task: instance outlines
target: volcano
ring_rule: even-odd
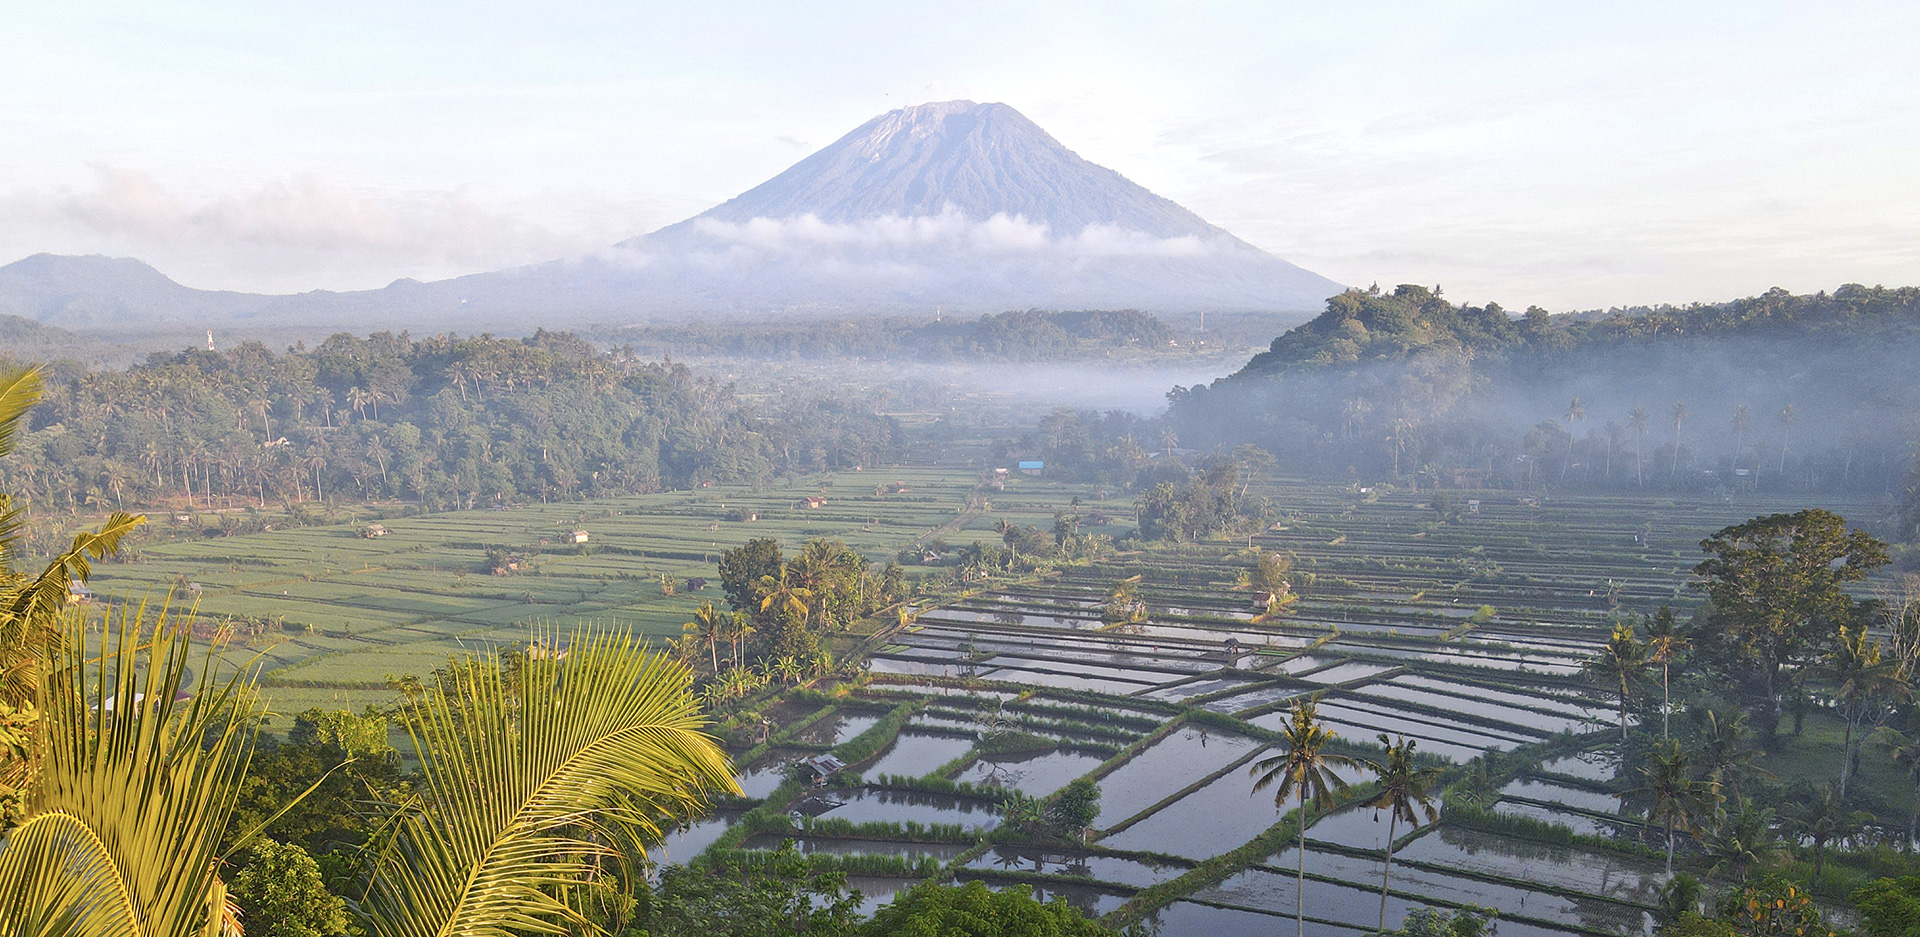
[[[99,291],[128,277],[92,277],[87,292],[35,277],[31,296],[10,296],[0,267],[0,309],[58,324],[80,310],[189,321],[265,317],[286,321],[431,325],[477,321],[551,324],[665,317],[824,313],[1126,308],[1157,312],[1228,311],[1315,312],[1341,285],[1268,254],[1114,172],[1083,159],[1007,104],[952,101],[903,108],[879,116],[767,181],[699,215],[587,256],[428,283],[402,279],[382,290],[269,297],[144,286],[136,297]],[[38,271],[84,268],[35,258]]]

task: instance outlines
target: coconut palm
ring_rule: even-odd
[[[1797,423],[1797,409],[1794,404],[1788,403],[1778,415],[1778,419],[1782,426],[1783,440],[1779,463],[1779,472],[1784,480],[1785,467],[1790,445],[1791,432]]]
[[[1737,406],[1735,414],[1730,423],[1730,428],[1736,437],[1736,446],[1733,462],[1733,467],[1737,475],[1739,460],[1745,449],[1744,437],[1752,428],[1752,420],[1748,407],[1743,404]]]
[[[1642,679],[1650,661],[1647,646],[1637,639],[1632,625],[1628,623],[1617,626],[1607,644],[1582,666],[1588,677],[1617,695],[1619,702],[1619,724],[1621,740],[1627,739],[1629,699],[1636,684]]]
[[[73,580],[84,581],[90,576],[91,562],[117,550],[122,539],[146,520],[116,510],[98,531],[76,535],[68,549],[53,558],[37,575],[14,569],[17,536],[23,513],[10,494],[0,493],[0,718],[23,734],[45,702],[41,699],[45,663],[64,638],[62,620]],[[0,370],[0,458],[12,452],[26,415],[42,394],[43,381],[38,369]],[[18,795],[32,771],[29,750],[23,743],[17,756],[0,747],[0,795]]]
[[[1684,422],[1689,413],[1683,401],[1676,401],[1671,411],[1671,416],[1674,427],[1674,447],[1672,457],[1672,465],[1670,471],[1670,476],[1677,479],[1677,472],[1681,446],[1681,434]]]
[[[1723,719],[1719,711],[1709,709],[1695,748],[1700,756],[1700,764],[1717,788],[1739,796],[1741,779],[1755,770],[1752,763],[1758,758],[1758,751],[1748,744],[1749,718],[1744,711]]]
[[[695,610],[692,620],[683,624],[683,633],[692,638],[699,644],[704,646],[710,651],[710,664],[714,673],[718,673],[717,646],[723,638],[728,615],[717,611],[710,600]]]
[[[1562,464],[1561,480],[1563,484],[1572,461],[1576,435],[1578,430],[1578,423],[1583,422],[1586,415],[1584,403],[1580,397],[1574,396],[1571,401],[1565,414],[1568,424],[1568,437],[1566,457]]]
[[[760,604],[760,612],[783,615],[804,625],[809,618],[810,610],[809,603],[815,592],[791,576],[792,564],[781,567],[778,576],[769,575],[761,577],[760,586],[764,596]]]
[[[1634,407],[1628,413],[1629,431],[1635,438],[1635,454],[1636,478],[1638,487],[1644,487],[1644,475],[1642,469],[1642,439],[1649,433],[1649,417],[1644,407]]]
[[[1920,827],[1920,739],[1914,739],[1895,729],[1888,729],[1884,742],[1888,747],[1891,762],[1901,768],[1913,789],[1914,797],[1909,809],[1909,833],[1905,840],[1906,849],[1911,850],[1916,836],[1916,827]]]
[[[1648,763],[1640,769],[1645,782],[1634,794],[1650,802],[1648,818],[1664,827],[1666,836],[1666,875],[1672,878],[1676,831],[1690,831],[1700,818],[1711,815],[1715,803],[1713,782],[1694,778],[1692,760],[1676,740],[1664,739],[1653,747],[1648,756]]]
[[[1290,723],[1282,731],[1282,739],[1288,747],[1285,752],[1254,762],[1249,773],[1256,778],[1253,791],[1257,793],[1276,786],[1274,797],[1276,809],[1284,809],[1288,797],[1295,799],[1300,825],[1298,881],[1296,908],[1297,930],[1304,937],[1304,858],[1306,850],[1305,830],[1308,822],[1307,801],[1311,800],[1316,807],[1324,805],[1335,791],[1347,788],[1347,782],[1332,769],[1359,767],[1355,759],[1325,751],[1326,746],[1336,735],[1319,723],[1315,702],[1303,699],[1294,703]]]
[[[171,934],[214,933],[228,916],[224,888],[217,876],[219,842],[232,812],[251,748],[252,686],[235,680],[219,683],[203,678],[193,694],[182,693],[190,650],[188,633],[164,612],[150,618],[138,607],[122,607],[97,659],[86,652],[85,620],[78,610],[56,616],[57,640],[38,649],[41,663],[35,770],[22,792],[24,813],[0,852],[0,933]],[[152,640],[141,639],[146,625],[155,628]]]
[[[1829,843],[1850,838],[1875,818],[1871,813],[1849,809],[1842,794],[1837,794],[1832,786],[1823,784],[1808,795],[1790,800],[1785,826],[1788,833],[1810,844],[1814,851],[1815,864],[1813,881],[1817,886],[1823,874],[1825,853]]]
[[[1646,642],[1651,661],[1661,666],[1663,699],[1662,706],[1662,739],[1670,738],[1670,715],[1671,711],[1670,678],[1671,667],[1676,658],[1691,647],[1691,640],[1680,627],[1670,606],[1663,606],[1648,619],[1648,636]]]
[[[1398,822],[1403,819],[1417,828],[1421,822],[1434,823],[1439,815],[1434,806],[1434,794],[1430,789],[1442,773],[1438,768],[1419,768],[1414,761],[1416,741],[1405,738],[1391,739],[1385,732],[1377,736],[1386,752],[1381,762],[1367,765],[1377,776],[1377,795],[1366,804],[1377,811],[1384,808],[1389,812],[1389,827],[1384,860],[1378,930],[1385,934],[1385,920],[1390,874]]]
[[[404,720],[421,760],[421,800],[391,806],[390,841],[374,857],[360,905],[370,932],[384,937],[579,932],[595,927],[567,897],[658,841],[663,824],[701,809],[711,791],[737,793],[726,758],[704,728],[685,666],[649,652],[626,634],[572,634],[564,658],[469,662],[408,701]],[[110,667],[88,658],[81,614],[62,615],[63,638],[43,672],[42,760],[26,795],[26,814],[0,851],[0,933],[193,935],[219,933],[227,909],[217,850],[244,778],[258,712],[250,675],[215,678],[219,660],[209,654],[192,694],[184,692],[189,635],[170,615],[135,607],[122,611],[102,641]]]
[[[1783,852],[1774,824],[1774,810],[1757,805],[1745,798],[1738,798],[1726,809],[1716,813],[1717,823],[1702,841],[1702,848],[1713,863],[1710,871],[1715,874],[1726,872],[1736,879],[1744,881],[1755,866],[1765,865]]]
[[[1833,649],[1809,672],[1812,677],[1833,683],[1832,695],[1845,725],[1838,795],[1845,798],[1857,753],[1857,746],[1863,739],[1862,726],[1883,720],[1893,705],[1911,698],[1913,691],[1908,681],[1904,679],[1900,662],[1886,657],[1878,640],[1868,638],[1866,626],[1854,629],[1841,625]]]

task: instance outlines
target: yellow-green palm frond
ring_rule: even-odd
[[[26,414],[40,399],[44,379],[38,368],[30,367],[16,370],[0,371],[0,458],[11,453],[18,437],[19,428]]]
[[[68,550],[53,559],[36,578],[0,589],[0,702],[15,704],[30,700],[39,682],[35,672],[43,651],[55,651],[62,638],[61,623],[73,580],[85,581],[91,575],[91,561],[117,551],[123,539],[146,521],[145,517],[115,512],[99,530],[77,534]]]
[[[99,657],[87,657],[83,615],[76,610],[60,615],[66,638],[45,666],[39,767],[28,792],[26,816],[0,850],[0,934],[87,937],[193,937],[218,924],[225,911],[224,891],[216,879],[219,839],[228,822],[252,748],[252,685],[235,675],[222,684],[211,682],[217,663],[209,654],[194,693],[183,692],[191,648],[187,632],[164,608],[150,619],[144,604],[120,609],[106,631]]]
[[[563,658],[527,661],[511,681],[498,663],[461,669],[455,684],[428,695],[412,711],[407,726],[420,757],[425,800],[399,816],[392,842],[376,863],[360,908],[381,937],[569,933],[594,927],[561,897],[610,866],[618,870],[632,846],[658,842],[664,821],[701,811],[710,792],[738,793],[729,761],[706,729],[684,664],[650,652],[629,635],[575,632]]]

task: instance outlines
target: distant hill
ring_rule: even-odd
[[[1209,384],[1174,391],[1170,414],[1184,446],[1259,443],[1299,470],[1465,479],[1491,485],[1585,484],[1640,487],[1767,486],[1877,490],[1897,484],[1920,424],[1920,289],[1844,286],[1830,293],[1795,295],[1782,290],[1725,302],[1555,315],[1534,307],[1517,317],[1497,305],[1455,305],[1422,286],[1403,285],[1390,292],[1350,290],[1329,300],[1325,313],[1281,335],[1237,372]]]
[[[882,115],[766,182],[702,214],[587,256],[428,283],[402,279],[381,290],[272,296],[192,290],[133,260],[38,255],[0,269],[0,310],[55,324],[88,327],[174,321],[221,322],[265,318],[280,322],[429,327],[546,324],[722,314],[808,313],[999,312],[1014,309],[1134,309],[1152,312],[1311,312],[1343,287],[1254,247],[1118,174],[1079,157],[1007,105],[955,101],[905,108]]]

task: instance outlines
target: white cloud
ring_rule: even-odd
[[[864,261],[879,256],[930,252],[977,257],[1040,255],[1062,260],[1137,257],[1177,258],[1203,256],[1215,247],[1195,236],[1161,238],[1135,230],[1109,225],[1090,225],[1073,235],[1057,236],[1046,223],[1033,223],[1023,216],[999,213],[977,222],[950,208],[938,215],[906,217],[895,215],[854,223],[830,223],[810,214],[781,219],[755,218],[741,225],[705,218],[696,220],[694,228],[721,251],[790,257],[802,255],[838,255],[857,251]]]
[[[129,252],[192,281],[197,273],[218,282],[232,279],[223,271],[250,270],[238,289],[311,289],[315,270],[353,271],[351,285],[376,286],[398,276],[444,276],[548,259],[589,249],[579,233],[564,234],[508,212],[489,209],[456,191],[374,194],[339,186],[311,174],[274,180],[246,190],[193,197],[137,170],[96,166],[91,186],[17,193],[0,199],[0,216],[11,218],[4,240],[21,254],[44,249]],[[202,258],[217,258],[216,265],[196,264]]]

